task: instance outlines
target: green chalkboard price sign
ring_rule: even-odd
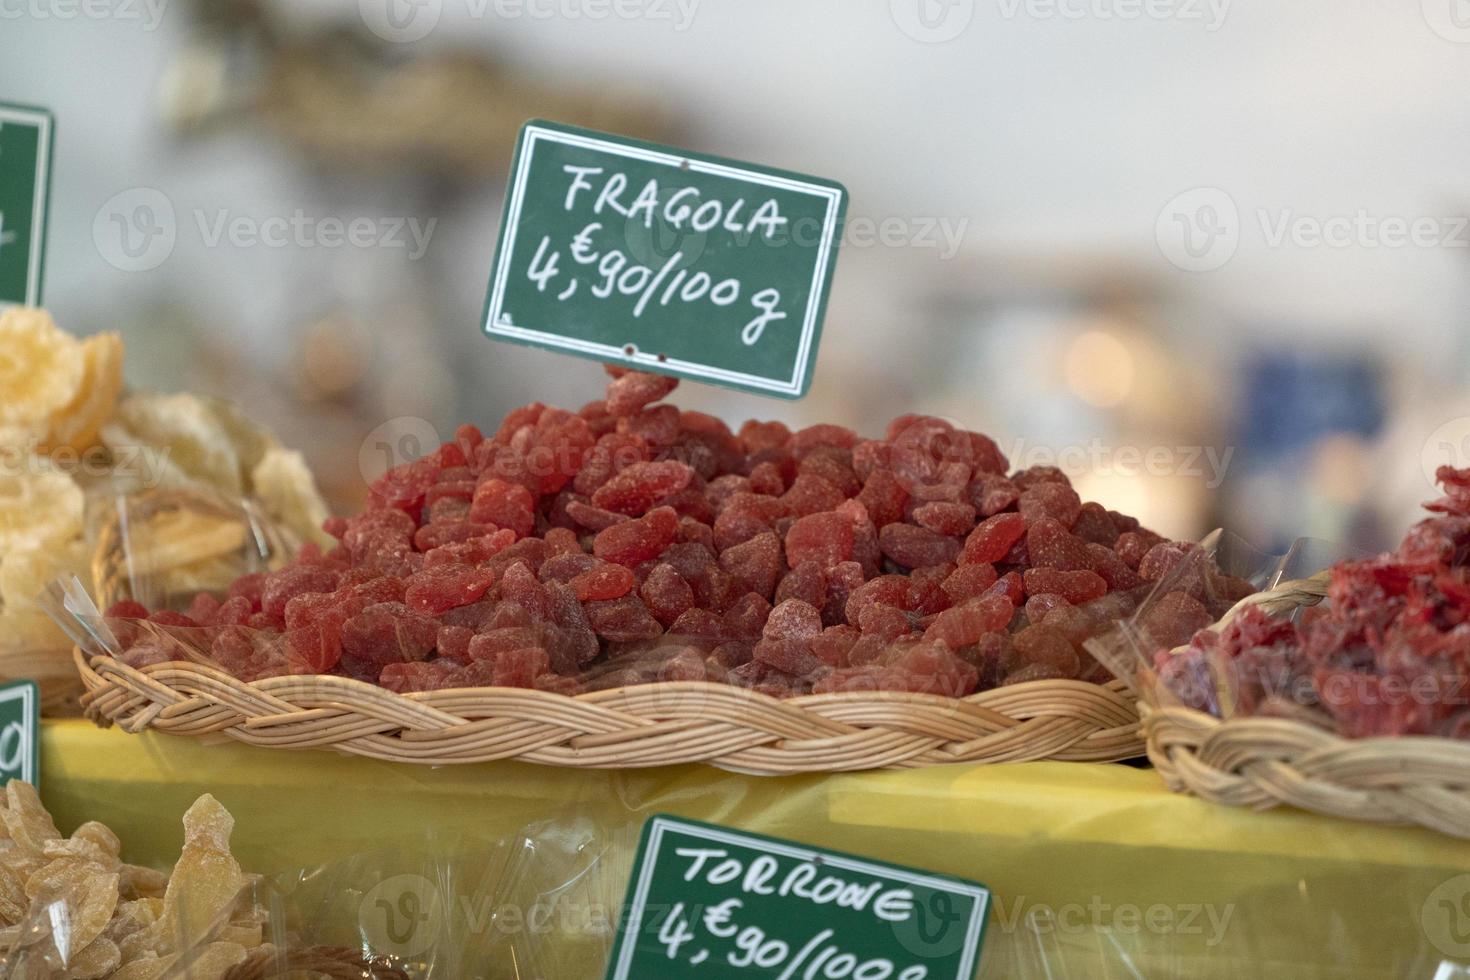
[[[0,307],[17,304],[40,305],[44,256],[45,232],[54,126],[51,114],[44,110],[0,103]]]
[[[790,398],[801,397],[809,386],[835,263],[847,196],[842,184],[543,121],[525,124],[517,145],[486,305],[484,329],[489,336],[630,366]]]
[[[38,686],[32,681],[16,681],[0,686],[0,786],[15,778],[38,786],[39,700]]]
[[[989,901],[989,890],[977,883],[668,816],[655,816],[645,826],[609,968],[608,980],[771,977],[780,980],[974,980]]]

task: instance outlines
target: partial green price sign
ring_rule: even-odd
[[[523,127],[517,145],[486,305],[484,329],[489,336],[639,368],[790,398],[801,397],[809,386],[836,259],[847,194],[836,182],[542,121],[532,121]]]
[[[41,109],[0,103],[0,306],[17,304],[40,305],[54,125],[51,113]]]
[[[16,681],[0,686],[0,786],[14,778],[38,786],[39,771],[38,762],[39,736],[38,726],[39,712],[39,696],[37,684],[32,681]]]
[[[768,977],[798,980],[974,980],[989,903],[989,890],[978,883],[668,816],[656,816],[645,826],[607,976],[611,980]]]

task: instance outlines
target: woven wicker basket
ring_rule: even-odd
[[[1470,743],[1435,737],[1347,739],[1305,722],[1278,718],[1243,718],[1224,720],[1187,707],[1150,705],[1140,704],[1149,758],[1171,790],[1227,805],[1267,809],[1283,804],[1318,813],[1369,822],[1418,825],[1461,838],[1470,838]],[[1247,605],[1258,605],[1275,614],[1319,602],[1326,594],[1326,572],[1307,580],[1290,582],[1242,601],[1213,627],[1218,630]]]
[[[912,767],[942,763],[1059,760],[1104,762],[1137,757],[1143,752],[1136,702],[1121,682],[1039,681],[998,688],[964,698],[883,692],[815,695],[782,700],[726,684],[676,682],[619,688],[575,696],[526,689],[484,688],[401,694],[346,678],[331,676],[283,676],[247,683],[205,664],[176,660],[135,669],[106,656],[89,657],[77,650],[75,660],[87,693],[81,698],[88,717],[102,724],[116,723],[129,732],[152,730],[195,737],[222,735],[252,744],[282,748],[326,748],[377,759],[436,765],[508,759],[579,768],[646,767],[701,762],[736,771],[766,774]]]
[[[245,960],[225,973],[223,980],[284,980],[288,977],[330,978],[334,980],[407,980],[408,974],[384,960],[366,957],[361,950],[344,947],[313,946],[284,953],[270,948],[257,949],[248,954]]]

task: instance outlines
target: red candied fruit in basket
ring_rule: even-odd
[[[844,425],[747,422],[735,432],[716,418],[662,403],[677,387],[675,379],[616,368],[604,399],[572,412],[536,403],[512,411],[491,434],[461,425],[450,442],[374,481],[365,511],[323,525],[341,544],[326,554],[310,548],[280,570],[240,577],[223,596],[195,596],[183,616],[124,602],[109,610],[125,654],[141,664],[168,658],[168,635],[145,624],[198,624],[218,664],[248,679],[294,672],[331,672],[410,694],[495,684],[569,693],[615,684],[697,679],[737,684],[780,697],[815,691],[897,690],[958,695],[1030,678],[1078,676],[1089,631],[1116,614],[1132,612],[1141,591],[1190,552],[1079,496],[1062,471],[1042,466],[1012,473],[993,440],[940,419],[909,414],[893,421],[881,438],[863,438]],[[1179,607],[1158,625],[1175,632],[1200,620],[1198,609]]]

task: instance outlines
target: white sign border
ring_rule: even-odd
[[[49,186],[52,116],[47,112],[0,104],[0,127],[9,122],[35,126],[38,131],[38,142],[31,226],[31,238],[27,272],[25,306],[37,306],[40,299],[40,277],[43,261],[44,234],[47,222],[46,205]],[[0,307],[7,305],[0,300]]]
[[[979,939],[988,911],[990,891],[982,886],[826,852],[690,823],[667,817],[654,817],[651,821],[643,868],[619,928],[623,931],[619,960],[609,980],[629,980],[628,971],[637,946],[636,935],[642,928],[647,896],[663,835],[669,829],[716,842],[760,850],[810,863],[818,856],[823,864],[942,891],[967,895],[974,899],[976,912],[969,924],[958,980],[969,980],[975,973]]]
[[[840,189],[655,150],[527,124],[516,172],[511,180],[513,191],[505,213],[504,243],[494,275],[485,326],[486,333],[591,354],[605,360],[630,361],[675,369],[692,377],[800,396],[805,383],[811,345],[818,325],[818,316],[836,234],[836,224],[844,193]],[[527,182],[526,177],[539,139],[634,158],[674,168],[732,178],[784,190],[811,194],[827,200],[827,210],[802,328],[794,372],[786,382],[639,351],[627,355],[624,347],[583,341],[502,321],[504,296]]]

